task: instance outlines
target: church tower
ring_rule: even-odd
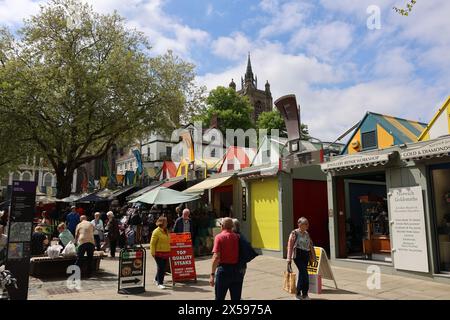
[[[243,79],[241,76],[241,89],[237,93],[248,98],[250,102],[254,109],[251,117],[253,122],[256,123],[260,114],[263,112],[268,112],[273,110],[273,100],[272,95],[270,89],[270,85],[268,81],[266,81],[265,90],[259,90],[257,87],[257,76],[253,72],[251,63],[250,52],[248,56],[246,72]],[[228,85],[236,91],[236,85],[233,81]]]

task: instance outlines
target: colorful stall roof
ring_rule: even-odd
[[[426,127],[426,124],[419,122],[371,112],[367,112],[366,114],[344,148],[341,154],[353,154],[363,151],[390,148],[389,147],[417,141],[418,137]]]
[[[196,170],[200,168],[208,170],[214,170],[218,171],[222,162],[223,162],[223,157],[221,158],[211,158],[195,159],[194,163]],[[189,171],[189,166],[190,162],[186,159],[183,159],[180,163],[177,170],[176,175],[177,177],[182,176],[187,176],[187,172]]]
[[[164,180],[176,177],[177,175],[177,170],[178,164],[173,162],[174,161],[164,161],[161,171],[160,180]]]
[[[219,171],[222,173],[241,169],[249,167],[252,161],[256,154],[256,150],[252,148],[247,148],[234,146],[230,146],[227,151],[224,157],[224,160],[221,165]]]
[[[419,141],[425,141],[438,138],[442,136],[450,134],[450,95],[432,119],[428,125],[418,138]]]

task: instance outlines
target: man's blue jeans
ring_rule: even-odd
[[[225,300],[226,295],[229,289],[230,292],[231,300],[241,300],[242,289],[243,281],[243,276],[239,269],[237,265],[219,265],[216,272],[215,281],[215,295],[216,300]]]

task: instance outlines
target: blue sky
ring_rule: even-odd
[[[266,80],[270,82],[274,99],[286,94],[295,93],[301,106],[302,121],[308,124],[312,135],[323,140],[333,140],[363,117],[367,110],[427,122],[450,93],[450,23],[447,16],[450,11],[450,0],[419,0],[411,16],[403,17],[391,10],[394,5],[405,6],[407,0],[173,0],[84,0],[92,3],[95,10],[105,13],[115,10],[127,18],[127,24],[144,32],[152,44],[154,53],[158,54],[170,49],[183,58],[192,62],[197,66],[198,83],[212,89],[218,85],[227,85],[233,77],[240,88],[239,80],[245,71],[247,52],[251,52],[253,71],[257,74],[259,87],[263,87]],[[38,12],[38,4],[46,1],[20,0],[0,0],[0,24],[7,25],[13,29],[19,27],[23,18]],[[371,5],[376,5],[380,10],[381,29],[369,30],[366,23],[370,15],[366,9]]]

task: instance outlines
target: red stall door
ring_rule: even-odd
[[[309,232],[313,241],[315,246],[322,247],[329,253],[329,241],[328,218],[327,181],[320,181],[293,179],[293,199],[294,221],[294,226],[297,227],[297,220],[301,217],[306,217],[310,223]]]

